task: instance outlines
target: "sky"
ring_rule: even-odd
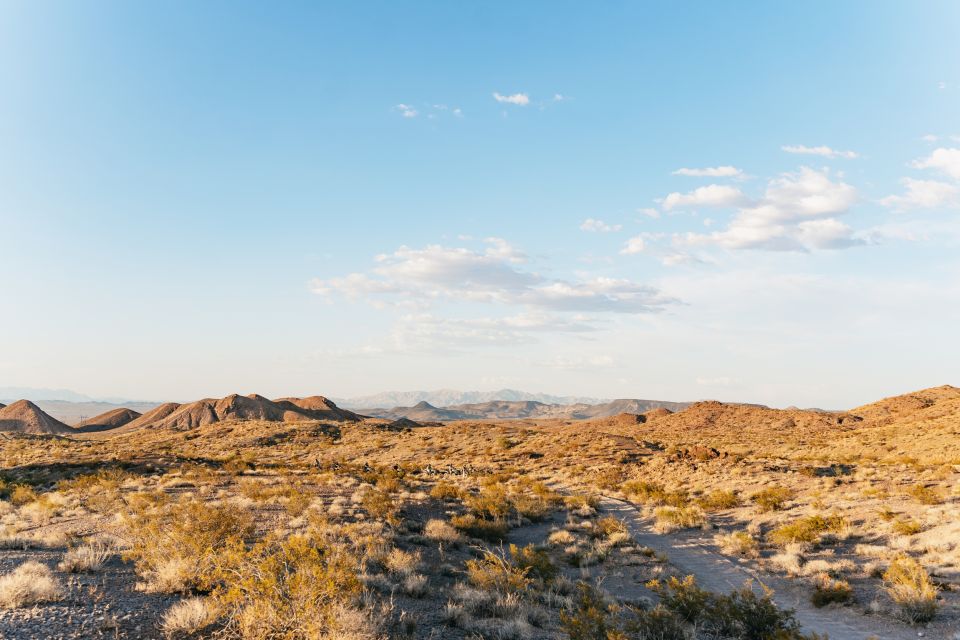
[[[554,394],[675,400],[716,399],[841,409],[960,378],[960,4],[954,2],[483,2],[163,2],[24,2],[0,1],[0,386],[69,388],[88,395],[181,401],[233,392],[344,397],[389,390],[514,388]]]

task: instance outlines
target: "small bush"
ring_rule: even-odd
[[[438,542],[455,543],[460,542],[462,537],[458,530],[445,520],[437,519],[431,519],[424,525],[424,534],[427,538]]]
[[[463,498],[464,492],[460,487],[448,482],[441,481],[434,485],[430,492],[431,497],[438,500],[458,500]]]
[[[654,530],[659,533],[669,533],[683,529],[689,528],[700,527],[706,524],[707,520],[703,512],[697,507],[660,507],[655,510],[655,515],[656,521],[654,526]]]
[[[450,521],[453,527],[469,536],[491,542],[499,542],[507,535],[509,528],[503,521],[486,520],[471,514],[465,514],[463,515],[453,516]]]
[[[468,560],[466,564],[467,575],[471,584],[479,589],[504,593],[516,593],[525,591],[530,584],[531,580],[528,575],[530,569],[517,566],[510,558],[492,551],[485,550],[481,558]]]
[[[747,531],[738,531],[727,534],[716,535],[715,540],[723,553],[729,555],[736,555],[748,557],[755,557],[759,555],[759,545],[756,539]]]
[[[822,573],[816,576],[814,584],[814,591],[811,597],[811,601],[813,605],[819,608],[833,603],[844,604],[850,603],[853,599],[853,593],[852,589],[847,581],[838,579],[833,579],[828,574]]]
[[[899,535],[906,536],[914,535],[922,531],[922,525],[915,520],[905,518],[894,521],[890,526],[893,532]]]
[[[622,486],[622,491],[630,499],[641,503],[655,505],[665,505],[677,507],[683,507],[689,504],[689,494],[684,490],[670,491],[666,490],[662,484],[645,481],[629,481]]]
[[[811,515],[781,526],[771,531],[767,536],[770,542],[779,546],[785,546],[792,543],[816,543],[822,534],[829,532],[840,532],[848,526],[844,517],[836,515],[832,516]]]
[[[944,498],[942,494],[939,490],[921,485],[914,485],[905,494],[913,498],[922,504],[927,505],[937,505],[944,502]]]
[[[28,606],[40,603],[58,601],[62,596],[62,587],[53,574],[49,567],[36,561],[26,561],[13,571],[0,577],[0,608],[7,609]]]
[[[166,638],[172,639],[197,633],[215,621],[216,615],[209,601],[204,598],[195,597],[182,600],[172,605],[164,614],[160,623],[160,627]]]
[[[511,544],[509,550],[512,562],[520,569],[525,571],[527,575],[544,583],[550,583],[557,577],[559,570],[552,562],[547,552],[530,544],[520,548]]]
[[[15,506],[22,506],[37,500],[39,496],[31,486],[23,484],[14,485],[10,491],[9,498],[10,502]]]
[[[660,596],[662,605],[688,623],[696,625],[707,633],[707,637],[740,638],[776,638],[780,640],[803,640],[803,636],[791,610],[779,610],[768,593],[757,595],[748,585],[723,596],[699,588],[692,575],[681,580],[672,576],[667,582],[651,581],[646,585]]]
[[[922,623],[927,622],[933,618],[938,607],[937,600],[937,589],[923,567],[914,559],[905,555],[900,555],[892,561],[888,568],[883,574],[885,590],[890,598],[900,607],[902,617],[912,623]]]
[[[697,504],[706,511],[715,511],[735,508],[740,505],[740,500],[737,494],[732,490],[715,490],[697,499]]]
[[[795,497],[793,491],[785,487],[776,486],[772,486],[751,495],[751,499],[763,512],[782,510],[787,502]]]
[[[67,550],[57,568],[62,571],[71,573],[90,572],[95,572],[100,570],[114,552],[110,547],[101,543],[90,543],[81,545]]]

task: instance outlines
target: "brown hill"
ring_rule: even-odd
[[[160,407],[123,427],[123,431],[144,428],[168,428],[176,430],[189,429],[228,420],[251,420],[289,423],[315,420],[360,421],[361,417],[349,411],[341,409],[332,402],[320,395],[306,398],[284,398],[273,401],[257,394],[244,395],[232,394],[220,399],[208,398],[181,405],[171,403]]]
[[[888,398],[852,409],[852,413],[875,425],[887,424],[912,418],[934,417],[947,407],[955,406],[960,400],[960,388],[949,385],[944,385]]]
[[[76,433],[73,429],[53,418],[44,412],[32,402],[25,400],[20,400],[0,409],[0,431],[5,431],[32,434],[67,434]]]
[[[337,406],[334,402],[323,396],[316,395],[303,398],[290,397],[277,399],[274,402],[281,406],[291,405],[296,410],[309,416],[313,419],[345,421],[358,421],[363,418],[355,413]]]
[[[156,423],[166,418],[183,405],[173,402],[162,404],[151,410],[144,413],[138,418],[128,423],[117,429],[118,432],[123,432],[136,430]]]
[[[121,427],[139,418],[143,414],[127,408],[117,408],[81,422],[76,427],[76,431],[87,432],[102,431]]]

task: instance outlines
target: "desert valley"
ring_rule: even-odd
[[[470,638],[513,639],[718,638],[954,638],[960,629],[960,389],[943,385],[843,411],[801,410],[715,402],[669,403],[630,401],[570,407],[518,401],[439,408],[426,404],[363,415],[320,397],[268,399],[254,395],[161,404],[142,414],[120,407],[70,427],[25,400],[0,408],[0,638]]]

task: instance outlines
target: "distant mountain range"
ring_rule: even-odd
[[[14,401],[20,399],[28,399],[34,402],[41,401],[61,401],[78,403],[91,402],[119,405],[140,404],[152,404],[141,401],[137,401],[119,397],[95,397],[79,393],[68,389],[21,387],[0,387],[0,402]],[[152,403],[154,406],[159,403]]]
[[[561,404],[551,404],[534,401],[494,401],[437,407],[424,400],[410,407],[394,407],[390,409],[371,408],[362,410],[363,414],[394,420],[405,418],[418,422],[438,422],[454,420],[496,420],[534,418],[554,418],[580,420],[610,417],[624,413],[639,414],[656,409],[666,409],[673,412],[686,408],[690,403],[634,399],[620,399],[596,404],[581,403]]]
[[[462,391],[449,389],[430,391],[416,391],[388,392],[348,398],[332,398],[340,406],[355,409],[401,407],[411,407],[421,402],[426,402],[435,407],[444,407],[467,404],[474,404],[497,401],[532,401],[541,403],[566,405],[575,404],[602,404],[610,401],[610,399],[579,396],[560,396],[541,393],[532,393],[511,389],[503,389],[495,391]]]

